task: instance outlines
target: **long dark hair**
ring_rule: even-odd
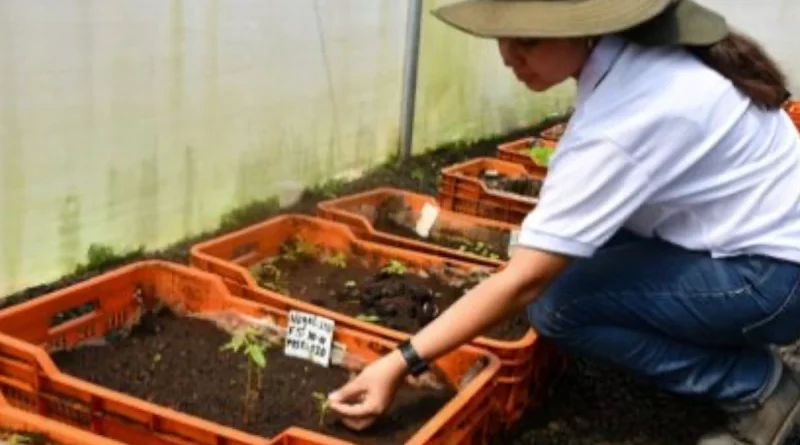
[[[686,49],[712,68],[728,79],[741,91],[749,97],[757,106],[767,109],[779,109],[791,95],[787,87],[786,77],[775,61],[771,59],[760,45],[751,39],[739,33],[731,32],[725,39],[711,46],[687,46]]]

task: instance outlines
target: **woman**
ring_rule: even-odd
[[[800,339],[800,138],[781,105],[788,97],[783,75],[757,45],[730,30],[722,17],[690,1],[650,0],[470,0],[437,10],[439,19],[470,34],[497,39],[503,61],[530,90],[543,91],[573,76],[577,81],[576,110],[553,158],[537,208],[527,216],[508,267],[484,281],[399,348],[366,368],[361,374],[331,396],[332,407],[352,429],[368,427],[386,408],[405,375],[422,373],[429,362],[463,344],[516,311],[527,309],[534,328],[568,352],[608,362],[673,393],[711,399],[731,415],[728,427],[700,438],[698,444],[782,444],[800,412],[800,375],[790,370],[772,350]]]

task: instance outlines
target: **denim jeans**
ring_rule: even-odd
[[[551,339],[568,352],[616,366],[669,392],[710,399],[729,410],[752,409],[770,395],[782,373],[781,362],[770,346],[792,344],[800,338],[800,265],[758,256],[713,259],[708,252],[689,251],[659,240],[639,238],[623,230],[591,258],[577,260],[549,286],[544,295],[528,308],[529,319],[540,335]]]

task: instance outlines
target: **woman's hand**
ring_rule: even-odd
[[[568,265],[569,259],[559,255],[534,250],[522,249],[514,252],[507,266],[501,271],[493,275],[468,292],[412,338],[412,343],[419,356],[430,363],[480,334],[499,322],[517,312],[536,299],[550,281]],[[345,425],[356,430],[361,430],[371,425],[389,406],[399,385],[406,373],[406,363],[400,352],[396,350],[371,364],[362,371],[360,375],[329,397],[331,409],[340,414]]]
[[[389,407],[396,392],[406,373],[406,363],[398,351],[394,351],[367,366],[357,377],[329,396],[330,408],[341,416],[343,423],[350,428],[356,430],[362,430],[372,425],[385,411]]]

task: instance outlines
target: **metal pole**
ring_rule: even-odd
[[[408,0],[409,4],[407,20],[407,29],[404,68],[400,139],[401,159],[404,163],[410,158],[412,150],[415,108],[416,89],[418,72],[419,50],[423,0]]]

